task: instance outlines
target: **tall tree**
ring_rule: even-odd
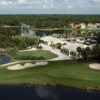
[[[89,60],[89,56],[91,52],[91,49],[88,47],[86,47],[86,51],[87,61]]]
[[[80,54],[82,51],[81,47],[79,47],[78,46],[77,51],[79,53],[78,56],[78,60],[80,58]]]

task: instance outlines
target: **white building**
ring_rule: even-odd
[[[61,51],[71,57],[79,58],[78,57],[77,47],[80,47],[85,49],[86,47],[90,47],[92,50],[93,45],[88,45],[76,43],[72,43],[65,41],[63,41],[57,38],[50,36],[46,36],[48,37],[44,37],[40,39],[46,42],[47,42],[48,45],[60,43],[62,44],[66,43],[68,45],[62,45],[61,47]]]
[[[58,38],[57,38],[50,36],[45,36],[47,37],[42,37],[41,40],[42,40],[46,42],[47,42],[48,45],[51,45],[59,43],[63,44],[67,42],[65,41],[63,41]]]

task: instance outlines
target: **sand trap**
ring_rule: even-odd
[[[100,70],[100,64],[99,63],[95,63],[93,64],[89,64],[89,66],[90,68]]]
[[[19,70],[28,68],[33,67],[46,65],[49,63],[47,62],[37,62],[34,64],[30,63],[26,63],[22,66],[21,64],[17,64],[12,66],[7,67],[8,70]]]

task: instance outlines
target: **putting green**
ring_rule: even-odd
[[[7,70],[7,66],[5,67],[0,68],[0,84],[13,84],[28,83],[32,82],[36,83],[34,82],[45,83],[54,83],[69,84],[77,86],[81,86],[94,87],[100,87],[100,71],[98,70],[96,70],[89,68],[89,63],[79,63],[75,61],[51,61],[53,62],[49,62],[48,65],[41,66],[39,67],[29,68],[17,71],[11,71]]]

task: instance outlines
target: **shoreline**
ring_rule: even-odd
[[[80,29],[68,28],[61,28],[63,29],[73,31],[100,31],[100,29]]]
[[[11,60],[9,63],[14,61],[15,63],[15,59],[10,55],[6,53],[0,53],[0,55],[8,56]]]
[[[18,26],[0,26],[5,28],[6,27],[8,28],[13,27],[17,28],[17,27],[21,28],[25,28],[33,30],[42,31],[53,31],[60,30],[64,30],[77,31],[100,31],[100,29],[80,29],[68,28],[48,28],[50,29],[46,28],[48,29],[44,28],[38,28],[28,27]]]
[[[79,29],[67,28],[55,28],[47,29],[35,28],[28,28],[32,30],[47,31],[51,31],[62,30],[77,31],[100,31],[100,29],[95,29],[97,30],[91,29]],[[27,27],[26,26],[26,28],[27,28]]]
[[[30,28],[31,30],[44,31],[54,31],[59,30],[63,30],[63,28],[59,28],[47,29],[35,28]]]
[[[100,91],[100,87],[89,87],[81,86],[77,86],[69,84],[53,83],[37,83],[31,82],[29,83],[25,83],[11,84],[0,84],[0,86],[16,86],[20,85],[25,86],[55,86],[60,87],[69,88],[78,89],[84,91],[92,91],[96,92]]]

